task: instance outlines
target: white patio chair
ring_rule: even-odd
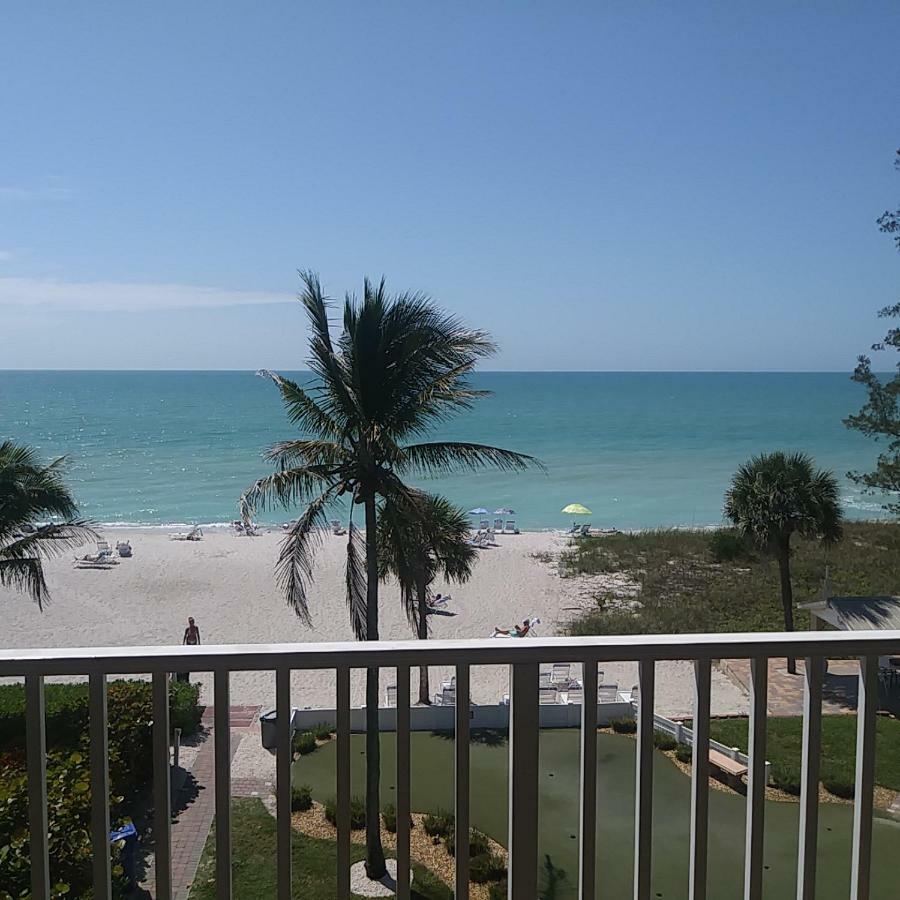
[[[551,686],[547,687],[539,687],[539,700],[540,704],[557,704],[559,699],[558,694],[558,690],[556,686]]]
[[[551,683],[559,685],[564,684],[568,684],[571,679],[570,675],[571,667],[569,663],[554,663],[551,670],[550,679]]]

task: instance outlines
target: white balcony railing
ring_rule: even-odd
[[[409,685],[411,665],[456,666],[455,740],[456,899],[465,900],[469,895],[469,715],[470,668],[481,664],[510,666],[509,898],[524,900],[537,897],[539,685],[540,663],[582,663],[584,697],[596,697],[598,663],[636,659],[639,669],[633,892],[638,900],[650,897],[655,663],[664,660],[693,660],[695,680],[689,874],[689,896],[694,900],[706,898],[711,661],[718,659],[750,658],[751,678],[744,892],[746,900],[762,897],[767,675],[769,657],[797,656],[806,660],[797,886],[798,900],[815,897],[820,742],[824,660],[830,656],[860,657],[851,885],[852,900],[870,898],[875,732],[879,656],[900,655],[900,631],[841,633],[681,635],[458,641],[110,648],[5,651],[0,654],[0,677],[25,677],[32,893],[34,900],[49,900],[50,890],[47,832],[44,676],[85,676],[89,677],[94,898],[110,899],[106,678],[112,674],[148,674],[152,677],[156,895],[159,900],[173,900],[169,758],[168,673],[185,670],[214,672],[216,840],[216,896],[222,900],[233,898],[230,810],[229,675],[232,671],[275,670],[276,678],[277,741],[276,766],[278,900],[291,899],[291,670],[328,669],[336,670],[337,766],[337,894],[350,897],[350,672],[360,667],[396,668],[398,897],[409,897],[410,726]],[[581,776],[578,897],[594,900],[596,871],[597,703],[585,703],[581,711]]]

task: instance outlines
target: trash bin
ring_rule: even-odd
[[[272,709],[260,714],[259,718],[261,731],[261,742],[263,747],[273,753],[276,749],[277,744],[276,735],[276,710]]]
[[[130,822],[114,831],[110,832],[109,839],[111,844],[116,842],[123,841],[122,863],[123,869],[129,888],[133,887],[136,883],[137,831],[134,824]]]

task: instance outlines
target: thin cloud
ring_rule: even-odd
[[[75,195],[74,189],[67,185],[64,178],[60,176],[47,176],[32,184],[0,184],[0,199],[15,200],[69,200]]]
[[[263,291],[232,290],[226,288],[167,283],[71,282],[57,280],[25,278],[0,278],[0,308],[38,308],[42,310],[81,311],[132,311],[193,308],[208,308],[266,304],[291,302],[294,298],[292,294]]]

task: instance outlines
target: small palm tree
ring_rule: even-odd
[[[442,497],[425,493],[415,506],[401,505],[394,500],[384,504],[380,512],[378,524],[378,558],[383,578],[392,574],[399,581],[402,601],[412,628],[420,640],[427,640],[429,631],[428,617],[432,583],[441,574],[445,580],[462,583],[470,579],[478,551],[469,541],[470,524],[466,513]],[[420,665],[419,670],[419,703],[430,704],[428,665]]]
[[[789,454],[780,451],[754,457],[738,469],[725,496],[724,512],[742,534],[761,550],[775,557],[779,567],[785,631],[793,631],[793,596],[790,571],[791,539],[794,534],[828,543],[838,541],[842,536],[842,518],[837,480],[831,472],[816,469],[810,456],[801,453]],[[788,659],[788,672],[796,672],[794,660]]]
[[[64,459],[60,458],[42,466],[34,449],[7,440],[0,444],[0,585],[26,592],[41,608],[50,598],[43,570],[43,560],[58,555],[95,537],[95,533],[86,521],[78,519],[75,501],[62,480]],[[50,516],[64,520],[59,523],[36,525]]]
[[[347,596],[353,630],[358,639],[379,640],[377,520],[379,504],[393,501],[405,507],[416,507],[420,494],[404,485],[403,477],[490,466],[507,470],[521,470],[536,462],[529,456],[472,442],[422,441],[431,426],[472,405],[484,392],[473,389],[468,380],[478,361],[496,351],[485,332],[470,330],[435,306],[426,296],[411,292],[390,297],[384,285],[365,280],[362,299],[346,296],[340,334],[333,339],[328,314],[331,301],[324,295],[316,273],[300,273],[304,288],[300,296],[311,326],[309,364],[315,382],[305,388],[275,373],[267,373],[277,384],[290,419],[304,436],[275,445],[266,453],[277,472],[257,481],[241,497],[242,516],[272,504],[306,507],[285,536],[276,565],[276,577],[288,603],[303,622],[310,623],[306,591],[313,575],[313,554],[333,509],[348,509]],[[368,669],[366,689],[366,869],[369,879],[379,879],[387,872],[380,832],[380,752],[378,724],[379,670]],[[352,522],[355,506],[363,507],[364,538]]]

